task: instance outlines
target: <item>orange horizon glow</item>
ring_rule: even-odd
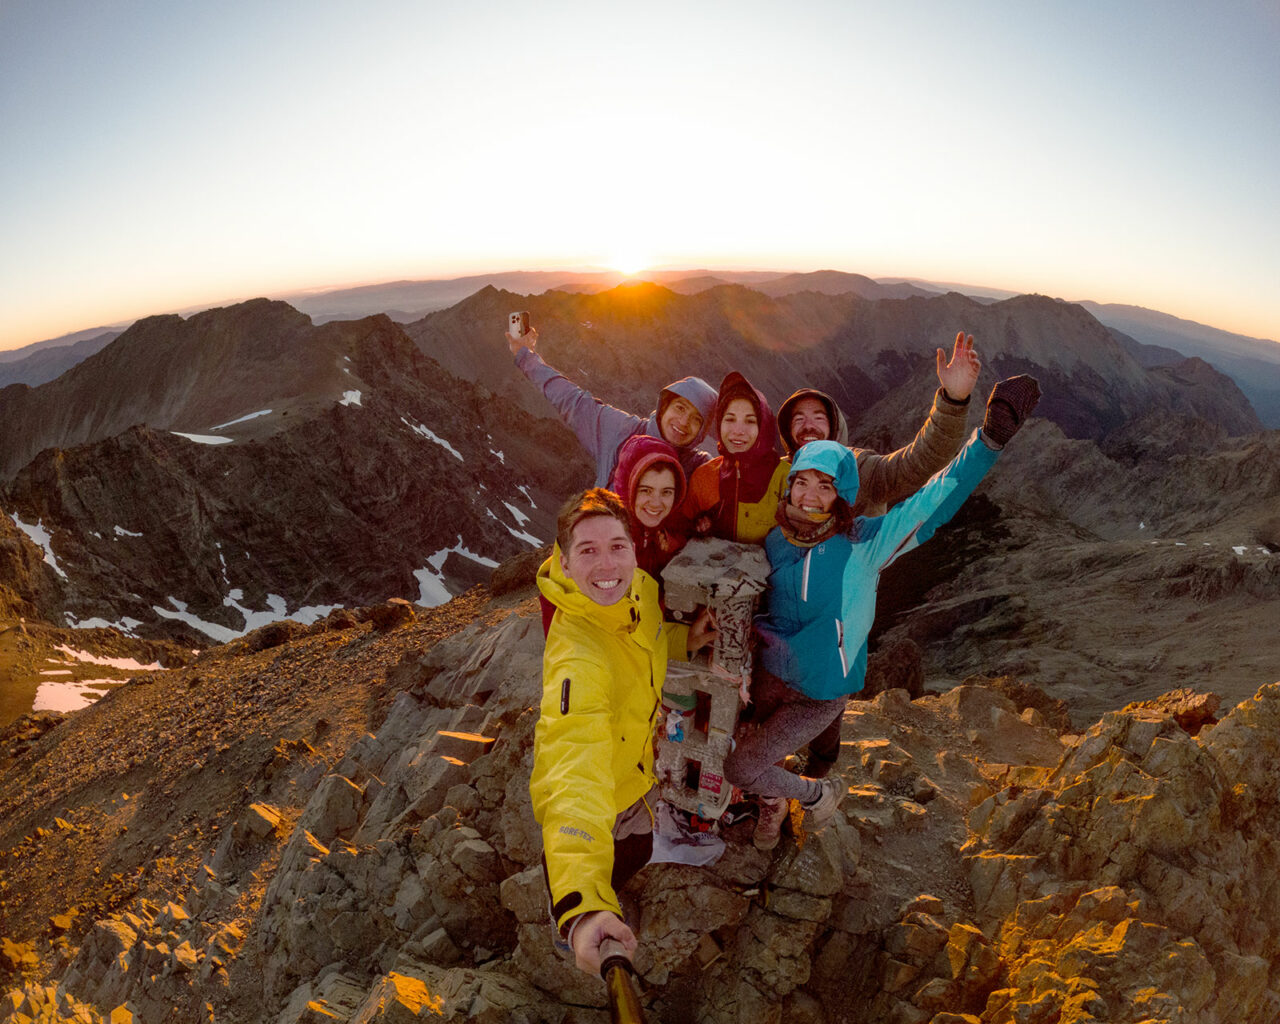
[[[1073,302],[1090,301],[1143,308],[1254,340],[1280,343],[1280,331],[1269,332],[1266,311],[1230,306],[1222,295],[1222,315],[1190,307],[1185,296],[1175,296],[1164,288],[1145,293],[1136,286],[1132,292],[1112,281],[1108,288],[1085,292],[1085,281],[1009,281],[995,268],[928,266],[911,273],[888,273],[821,260],[753,263],[743,260],[690,259],[668,262],[622,257],[590,266],[588,262],[567,260],[551,265],[528,260],[513,260],[508,264],[489,262],[488,267],[464,266],[452,271],[443,268],[435,273],[389,272],[379,278],[362,278],[351,272],[316,275],[333,283],[310,287],[300,284],[305,279],[294,273],[277,287],[258,287],[246,282],[222,281],[213,297],[200,302],[193,286],[148,303],[142,287],[105,305],[89,300],[79,303],[64,300],[47,313],[20,318],[11,315],[0,327],[0,353],[74,334],[120,329],[148,316],[177,314],[183,316],[261,296],[286,301],[329,292],[403,281],[415,282],[442,281],[519,271],[556,273],[619,272],[629,284],[662,274],[703,271],[750,272],[801,274],[822,270],[861,274],[876,280],[917,280],[979,293],[985,289],[1013,294],[1041,293]]]
[[[635,277],[652,270],[652,260],[642,255],[631,254],[617,256],[610,261],[611,268],[629,278]]]

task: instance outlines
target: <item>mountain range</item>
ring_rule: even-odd
[[[602,985],[558,958],[549,939],[539,833],[527,795],[543,646],[533,573],[546,556],[559,503],[593,477],[581,446],[515,366],[502,335],[509,310],[530,310],[545,360],[604,399],[643,414],[669,379],[742,370],[775,404],[803,384],[835,395],[858,443],[886,452],[913,437],[937,388],[934,357],[961,329],[973,333],[984,365],[968,416],[975,428],[993,381],[1023,371],[1041,380],[1042,404],[956,518],[881,576],[865,693],[846,710],[837,773],[848,792],[823,832],[787,834],[773,855],[754,849],[750,810],[721,827],[715,864],[652,863],[635,880],[640,997],[653,1020],[958,1024],[1274,1020],[1280,1004],[1275,834],[1280,822],[1280,503],[1280,431],[1266,429],[1240,385],[1207,360],[1144,344],[1077,305],[1042,296],[923,294],[819,274],[804,287],[714,279],[665,284],[589,280],[533,295],[482,283],[446,306],[400,321],[382,312],[332,321],[265,297],[195,315],[147,317],[38,387],[13,382],[0,400],[0,1022],[367,1024],[429,1019],[574,1024],[607,1020]]]
[[[192,640],[225,639],[274,609],[321,614],[336,605],[376,601],[393,595],[438,602],[480,578],[495,564],[549,535],[550,511],[586,462],[570,450],[567,430],[546,420],[527,422],[468,382],[454,379],[416,349],[398,326],[383,317],[313,327],[306,316],[281,303],[260,300],[183,319],[173,316],[144,319],[98,354],[41,388],[9,387],[0,403],[6,512],[52,536],[40,581],[10,588],[22,593],[58,594],[44,616],[70,622],[93,621],[186,636]],[[517,464],[503,464],[503,450],[522,453]]]
[[[1139,307],[1083,301],[1078,302],[1106,325],[1144,366],[1164,365],[1191,356],[1200,357],[1236,381],[1268,428],[1280,427],[1280,344],[1239,335]],[[617,271],[515,271],[442,280],[411,280],[275,296],[311,316],[315,323],[384,313],[398,322],[411,323],[428,313],[455,305],[486,286],[528,295],[552,291],[601,292],[635,280]],[[760,271],[682,270],[644,272],[643,279],[682,294],[692,294],[726,284],[741,284],[774,298],[809,291],[833,295],[854,295],[869,299],[927,297],[957,291],[983,303],[1015,298],[1017,293],[977,286],[897,278],[874,279],[848,272],[783,273]],[[40,342],[0,355],[0,387],[17,382],[38,385],[54,378],[119,334],[119,329],[99,328]]]

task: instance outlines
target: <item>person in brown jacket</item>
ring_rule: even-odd
[[[966,424],[970,395],[982,367],[971,336],[958,331],[949,362],[942,348],[936,349],[937,373],[940,385],[924,424],[909,444],[884,456],[868,449],[853,448],[859,469],[859,490],[854,515],[881,516],[889,506],[913,494],[955,457],[966,437]],[[814,388],[802,388],[783,401],[777,417],[779,435],[789,460],[804,443],[815,440],[832,440],[849,447],[847,420],[830,396]]]
[[[958,331],[949,361],[941,348],[936,349],[937,374],[940,384],[926,421],[909,444],[884,456],[866,449],[851,448],[857,460],[859,484],[853,515],[882,516],[888,507],[915,493],[936,473],[943,469],[958,453],[965,439],[969,398],[982,367],[971,336]],[[803,444],[816,440],[833,440],[848,447],[847,419],[829,396],[815,389],[807,388],[796,391],[779,407],[778,432],[790,459]],[[842,714],[810,743],[805,775],[821,779],[831,772],[839,753]]]

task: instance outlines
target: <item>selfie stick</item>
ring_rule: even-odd
[[[644,1024],[645,1019],[633,981],[634,968],[622,944],[615,939],[607,938],[598,946],[602,956],[600,973],[606,985],[609,1003],[611,1024]]]

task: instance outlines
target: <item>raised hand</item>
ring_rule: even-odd
[[[519,337],[515,337],[508,333],[504,334],[510,349],[513,356],[517,355],[521,349],[526,347],[532,351],[536,349],[538,333],[536,328],[530,327],[528,331],[523,335]]]
[[[1013,437],[1035,408],[1040,397],[1040,390],[1036,379],[1027,375],[1019,375],[996,382],[988,399],[982,431],[985,437],[996,445],[1003,446]]]
[[[939,347],[936,351],[937,376],[947,395],[955,401],[964,401],[969,397],[977,381],[981,366],[981,362],[973,347],[973,335],[966,335],[962,331],[957,333],[950,360],[946,361],[945,351]]]

